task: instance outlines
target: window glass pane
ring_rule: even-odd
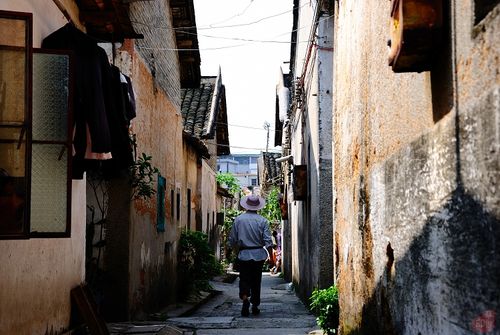
[[[24,219],[26,216],[26,193],[25,162],[25,155],[26,149],[25,144],[23,141],[19,147],[17,143],[0,143],[0,233],[5,234],[21,233],[23,231]],[[18,128],[18,133],[21,131]]]
[[[31,211],[30,216],[32,233],[66,233],[68,228],[70,199],[70,192],[68,180],[68,157],[71,149],[68,145],[69,89],[69,55],[48,53],[42,51],[33,53],[33,93],[32,136],[31,181]]]
[[[68,120],[69,70],[69,56],[43,53],[33,53],[33,110],[32,135],[34,141],[59,141],[63,142],[67,141],[68,125]]]
[[[19,47],[25,47],[26,39],[26,21],[24,20],[9,18],[0,18],[0,31],[2,31],[2,34],[0,34],[0,45],[4,45]]]
[[[0,139],[3,140],[11,140],[20,141],[20,139],[23,143],[26,139],[26,136],[25,131],[21,130],[24,128],[20,127],[0,127]],[[22,139],[21,137],[22,134]]]
[[[176,195],[177,201],[177,219],[179,222],[180,218],[180,209],[181,203],[180,205],[181,200],[180,193],[177,193],[177,197]]]
[[[68,199],[67,180],[67,152],[64,145],[56,144],[32,144],[32,165],[31,188],[31,232],[66,232]],[[65,150],[61,156],[63,148]]]
[[[31,47],[31,36],[26,32],[31,31],[31,15],[26,13],[14,13],[0,10],[0,161],[0,237],[5,238],[19,237],[24,238],[29,226],[28,218],[29,212],[29,175],[27,175],[29,161],[27,157],[29,146],[25,141],[30,138],[29,118],[30,112],[26,103],[27,93],[27,76],[30,70],[28,64]]]
[[[26,57],[25,50],[12,50],[0,45],[0,124],[5,125],[20,123],[24,122],[25,116],[25,83]],[[0,36],[4,34],[3,27],[0,26]]]
[[[22,142],[20,147],[18,149],[18,145],[17,141],[12,143],[0,143],[0,168],[8,174],[8,176],[17,177],[25,177],[25,154],[26,150],[25,146],[25,142]]]
[[[25,116],[25,85],[27,64],[26,53],[26,39],[27,21],[19,19],[1,17],[0,20],[0,117],[0,123],[4,125],[10,123],[20,123],[24,122]]]
[[[7,235],[14,234],[19,234],[23,232],[24,220],[26,216],[26,185],[25,170],[24,166],[25,162],[25,147],[24,143],[18,148],[18,143],[0,143],[0,232]]]

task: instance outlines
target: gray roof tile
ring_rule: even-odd
[[[182,89],[182,94],[181,111],[183,118],[183,122],[184,130],[192,136],[200,139],[210,132],[209,125],[209,120],[213,96],[215,88],[216,77],[203,77],[199,88],[188,88]]]

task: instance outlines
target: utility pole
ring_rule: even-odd
[[[269,142],[270,123],[266,121],[265,121],[263,126],[266,131],[267,129],[267,134],[266,149],[266,153],[268,152]]]

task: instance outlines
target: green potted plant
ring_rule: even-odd
[[[319,327],[329,335],[335,334],[339,324],[339,312],[338,291],[337,286],[333,285],[325,289],[314,289],[310,298],[310,307],[312,311],[316,316],[316,319]]]

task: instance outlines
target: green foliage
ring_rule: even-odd
[[[207,235],[201,232],[188,230],[181,233],[178,255],[179,293],[180,300],[187,298],[191,294],[197,294],[201,291],[207,291],[212,289],[208,281],[214,277],[222,273],[222,265],[216,259],[209,245]]]
[[[223,245],[225,246],[225,257],[226,257],[228,261],[232,262],[235,255],[228,255],[227,253],[230,249],[231,247],[228,242],[229,236],[230,233],[234,222],[234,219],[239,215],[243,213],[243,212],[237,209],[230,208],[226,208],[225,213],[224,219],[224,223],[221,230],[222,236]]]
[[[154,188],[155,174],[159,173],[159,170],[151,165],[152,156],[149,156],[143,153],[141,155],[134,163],[130,168],[131,185],[133,190],[132,195],[133,199],[141,199],[146,200],[151,198],[156,192]]]
[[[222,229],[222,234],[225,236],[229,235],[230,232],[232,228],[234,221],[235,218],[239,215],[243,213],[243,212],[237,209],[229,208],[227,208],[225,213],[224,222]]]
[[[316,319],[319,327],[329,335],[335,334],[339,324],[339,312],[338,291],[337,287],[333,285],[326,289],[314,289],[310,298],[310,307],[312,311],[317,317]]]
[[[216,176],[216,180],[221,186],[225,185],[228,190],[233,196],[238,194],[241,190],[238,180],[232,173],[223,173],[219,172]]]
[[[281,220],[281,214],[279,202],[279,190],[277,187],[273,187],[271,191],[268,195],[266,199],[266,203],[265,207],[260,210],[259,214],[265,217],[269,221],[271,225],[276,222]]]
[[[222,228],[222,241],[224,248],[224,257],[229,261],[231,261],[230,256],[230,252],[231,248],[228,244],[228,239],[235,217],[243,213],[237,209],[234,209],[230,207],[224,208],[224,222]],[[223,173],[219,172],[216,176],[216,180],[218,184],[227,189],[229,193],[236,197],[241,193],[241,188],[239,184],[238,179],[231,173]]]

